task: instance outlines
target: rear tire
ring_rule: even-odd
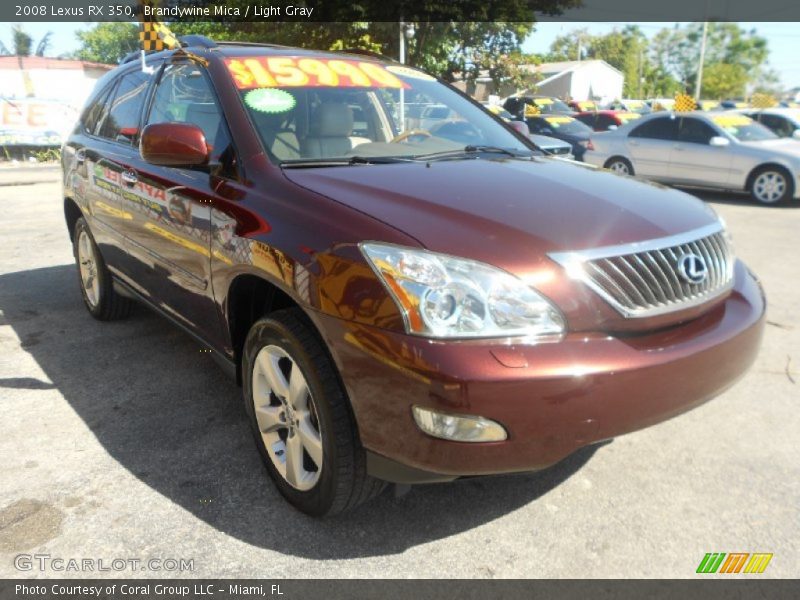
[[[361,445],[347,396],[324,344],[300,309],[294,308],[274,312],[258,321],[252,326],[245,342],[242,364],[243,392],[246,410],[259,452],[273,482],[287,501],[300,511],[315,517],[334,515],[349,510],[378,495],[386,486],[385,482],[371,477],[366,473],[366,453]]]
[[[631,176],[635,174],[631,162],[622,157],[617,156],[611,158],[605,163],[604,168],[621,175],[627,175]]]
[[[91,315],[96,319],[103,321],[109,321],[123,319],[129,315],[133,306],[132,300],[122,296],[114,290],[112,277],[93,238],[87,222],[84,218],[79,218],[75,225],[73,236],[73,251],[78,269],[78,275],[81,292],[85,306]]]
[[[766,166],[755,171],[751,177],[750,181],[749,190],[753,199],[762,204],[771,205],[777,205],[786,202],[794,196],[794,186],[792,177],[785,169],[775,166]]]

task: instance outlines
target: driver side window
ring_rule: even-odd
[[[232,143],[224,117],[213,89],[202,68],[193,62],[166,65],[155,92],[146,124],[169,122],[186,123],[195,125],[203,131],[209,148],[212,162],[221,162],[230,177],[235,169],[234,164]]]
[[[706,123],[698,119],[692,118],[683,118],[680,127],[678,141],[692,143],[708,145],[710,141],[717,133]]]

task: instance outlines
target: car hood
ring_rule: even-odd
[[[549,261],[545,254],[642,241],[678,234],[713,223],[717,217],[701,202],[685,193],[588,167],[543,158],[523,159],[477,159],[294,169],[284,169],[285,176],[294,183],[373,217],[413,237],[430,250],[480,260],[518,273],[529,272],[536,264]]]

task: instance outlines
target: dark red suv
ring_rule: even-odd
[[[530,142],[460,92],[422,72],[374,56],[318,52],[265,45],[222,44],[196,38],[187,47],[123,64],[101,80],[63,150],[65,213],[87,309],[101,321],[127,316],[133,299],[151,307],[195,337],[240,384],[258,448],[280,492],[297,508],[315,516],[343,511],[379,493],[388,481],[403,484],[453,480],[462,476],[543,469],[583,446],[667,419],[718,394],[746,371],[758,350],[766,304],[759,284],[743,263],[734,258],[726,230],[712,210],[690,195],[542,156]],[[427,107],[443,107],[442,118],[420,120]]]

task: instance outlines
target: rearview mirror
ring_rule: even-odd
[[[712,136],[709,141],[709,145],[719,147],[724,147],[730,145],[730,140],[724,137],[720,136]]]
[[[509,126],[516,131],[527,138],[530,134],[529,126],[523,121],[515,120],[509,121]]]
[[[204,165],[208,163],[209,157],[209,149],[203,131],[195,125],[184,123],[158,123],[149,125],[143,131],[140,140],[140,153],[143,159],[149,163],[163,166],[188,167]]]

